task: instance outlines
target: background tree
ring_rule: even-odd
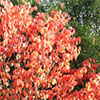
[[[71,0],[63,0],[64,3],[65,1],[65,6],[68,13],[68,14],[72,16],[72,19],[70,24],[74,27],[76,28],[76,32],[77,34],[75,35],[79,36],[80,35],[82,39],[81,46],[82,48],[81,53],[78,59],[80,59],[77,61],[83,60],[89,57],[91,58],[95,58],[98,63],[100,60],[100,44],[99,46],[100,42],[100,24],[99,26],[100,20],[100,0],[73,0],[75,1]],[[78,64],[79,64],[79,62],[75,62]]]

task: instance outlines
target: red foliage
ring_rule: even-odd
[[[61,99],[65,100],[69,99],[70,100],[99,100],[100,98],[100,73],[96,75],[96,70],[98,66],[95,62],[95,60],[93,59],[85,60],[82,67],[78,69],[72,69],[69,62],[75,59],[75,61],[80,53],[80,47],[78,47],[78,45],[81,41],[80,37],[77,38],[73,36],[75,33],[75,29],[70,26],[69,26],[68,30],[65,26],[68,22],[70,20],[70,16],[69,18],[66,13],[62,13],[61,10],[60,10],[56,12],[52,10],[50,15],[46,15],[45,13],[39,13],[39,11],[34,19],[30,14],[32,12],[38,8],[36,7],[31,7],[28,3],[26,6],[22,5],[13,6],[12,2],[1,0],[1,4],[5,7],[0,7],[0,17],[1,21],[0,26],[0,100],[13,100],[11,99],[18,100],[16,99],[21,100],[19,99],[25,100],[44,99],[44,100],[48,99],[52,100],[54,97],[58,99],[56,100],[61,100]],[[78,85],[85,86],[79,91],[74,91],[75,89]],[[88,80],[88,82],[85,81]]]
[[[39,0],[36,0],[37,4],[39,4]]]

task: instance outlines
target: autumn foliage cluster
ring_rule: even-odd
[[[77,60],[77,58],[80,53],[80,49],[79,45],[78,45],[81,41],[80,37],[76,37],[72,36],[75,34],[75,29],[68,25],[68,21],[70,20],[70,17],[68,17],[67,13],[62,13],[61,10],[57,11],[52,10],[50,14],[40,13],[38,12],[34,18],[30,15],[33,11],[39,9],[35,6],[31,7],[30,3],[26,3],[25,5],[18,5],[14,6],[12,3],[7,0],[1,0],[0,2],[2,6],[0,8],[0,21],[1,19],[0,26],[0,100],[54,100],[52,99],[59,100],[99,100],[100,98],[100,73],[96,74],[96,70],[98,66],[95,61],[94,59],[85,60],[82,64],[82,66],[79,66],[79,69],[73,68],[71,68],[70,61]]]

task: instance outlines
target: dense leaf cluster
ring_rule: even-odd
[[[70,61],[77,60],[77,58],[80,53],[81,47],[80,49],[79,43],[81,42],[81,38],[79,37],[74,37],[75,31],[75,29],[71,27],[67,22],[71,19],[70,18],[67,13],[63,12],[60,10],[56,11],[52,10],[50,14],[42,13],[38,12],[34,18],[31,15],[31,13],[37,10],[37,6],[31,7],[30,3],[24,2],[24,6],[23,4],[14,6],[9,0],[1,0],[0,2],[2,6],[0,8],[0,20],[1,18],[0,27],[0,99],[3,100],[37,100],[41,99],[46,100],[51,100],[55,99],[59,100],[63,99],[64,100],[78,100],[76,99],[85,100],[99,100],[100,98],[100,73],[97,73],[97,70],[98,66],[95,61],[94,59],[84,60],[81,67],[76,69],[76,67],[71,66]],[[66,29],[66,25],[68,26]]]

